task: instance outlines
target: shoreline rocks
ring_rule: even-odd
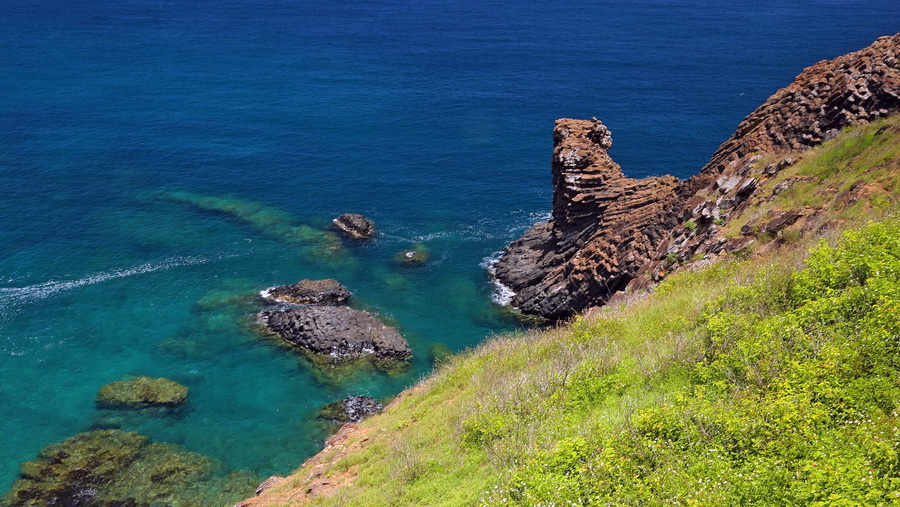
[[[342,400],[324,406],[320,412],[319,418],[330,420],[334,424],[343,424],[349,422],[358,422],[367,417],[373,414],[379,413],[384,409],[383,405],[372,398],[365,396],[351,396]]]
[[[103,408],[118,409],[139,409],[155,407],[176,407],[184,404],[189,392],[188,388],[176,382],[166,378],[136,377],[136,378],[109,383],[99,390],[96,400],[97,405]]]
[[[372,237],[375,231],[372,222],[359,213],[345,213],[333,220],[334,226],[339,230],[348,236],[354,239],[367,239]]]
[[[343,306],[302,306],[284,310],[261,313],[261,320],[265,327],[279,336],[288,343],[315,354],[322,355],[341,360],[359,358],[370,356],[376,359],[405,360],[411,356],[411,351],[405,339],[393,328],[386,325],[367,312]]]
[[[352,294],[341,284],[333,279],[312,280],[304,279],[292,285],[279,286],[262,291],[260,295],[264,300],[275,303],[308,304],[337,304],[344,303]]]
[[[637,180],[624,177],[621,169],[607,154],[612,142],[608,129],[599,121],[564,119],[556,121],[552,167],[554,191],[551,220],[535,224],[522,237],[509,245],[493,268],[493,277],[515,293],[510,304],[523,312],[554,320],[566,319],[593,306],[602,306],[617,292],[646,288],[677,268],[669,259],[689,260],[699,256],[716,255],[736,246],[723,236],[718,226],[751,205],[762,183],[798,161],[798,153],[834,137],[844,127],[870,122],[900,111],[900,34],[880,38],[867,48],[807,67],[789,86],[778,91],[739,124],[735,133],[717,149],[710,162],[696,175],[682,182],[670,175]],[[783,223],[794,219],[790,214]],[[784,225],[776,222],[771,229]]]

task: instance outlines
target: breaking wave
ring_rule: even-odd
[[[184,256],[167,258],[161,261],[145,263],[133,267],[113,270],[96,273],[72,280],[54,280],[24,287],[12,287],[0,288],[0,308],[47,298],[61,292],[85,286],[130,276],[171,269],[177,267],[207,263],[231,256],[223,255],[218,257],[195,256]]]

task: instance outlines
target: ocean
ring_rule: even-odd
[[[748,113],[807,66],[863,47],[900,27],[900,3],[881,1],[605,1],[343,0],[316,2],[301,0],[124,0],[116,1],[2,0],[0,22],[0,367],[0,490],[5,491],[18,476],[18,466],[50,443],[111,423],[219,460],[230,470],[248,470],[260,477],[288,473],[319,449],[331,428],[315,418],[320,406],[353,394],[387,399],[431,372],[436,350],[460,351],[525,325],[496,306],[485,265],[503,246],[549,214],[552,194],[550,171],[554,119],[599,117],[613,133],[612,156],[632,178],[668,173],[684,178],[695,173]],[[254,296],[267,287],[329,276],[350,288],[355,306],[372,311],[402,331],[415,353],[409,368],[398,373],[363,368],[345,376],[324,375],[296,354],[259,335],[252,319],[264,307]],[[187,410],[177,417],[145,415],[112,416],[95,408],[95,393],[107,382],[142,375],[169,377],[191,388]],[[361,212],[376,223],[378,238],[324,253],[316,234],[300,238],[292,230],[324,230],[343,212]],[[426,265],[412,269],[396,261],[398,251],[423,244],[432,254]]]

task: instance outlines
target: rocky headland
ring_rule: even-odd
[[[625,177],[621,168],[607,154],[613,142],[609,130],[598,120],[561,119],[555,123],[552,168],[554,190],[551,220],[536,224],[519,239],[508,246],[491,270],[498,281],[516,293],[510,304],[525,313],[556,320],[568,318],[591,307],[603,305],[619,292],[645,287],[661,279],[679,264],[740,250],[754,241],[750,233],[738,238],[727,238],[721,230],[729,218],[745,209],[755,199],[762,184],[802,158],[803,152],[837,135],[845,127],[870,122],[900,111],[900,34],[882,37],[865,49],[807,67],[788,87],[781,89],[741,122],[732,137],[723,143],[697,175],[682,182],[671,176],[634,179]],[[771,235],[804,219],[805,228],[816,228],[817,209],[786,209],[766,218],[763,230]]]

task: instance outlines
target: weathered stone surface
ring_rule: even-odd
[[[356,310],[343,306],[302,306],[281,311],[263,312],[262,319],[267,328],[282,337],[285,341],[316,354],[327,355],[337,359],[371,356],[377,359],[407,359],[411,354],[408,344],[395,329],[384,324],[367,312]]]
[[[782,212],[763,226],[763,231],[770,234],[774,234],[796,223],[804,214],[794,211]]]
[[[678,221],[668,210],[669,203],[675,201],[676,178],[670,176],[637,180],[625,177],[621,169],[606,153],[612,142],[608,129],[596,119],[589,121],[564,119],[557,121],[554,133],[555,148],[552,166],[554,181],[553,213],[550,221],[537,224],[509,247],[493,268],[496,278],[516,293],[511,304],[524,312],[552,319],[565,318],[589,306],[601,304],[616,291],[624,288],[664,235]]]
[[[341,284],[333,279],[314,280],[304,279],[292,285],[279,286],[261,291],[260,296],[264,299],[271,302],[281,302],[297,304],[317,304],[324,303],[335,304],[345,302],[350,296],[350,292]]]
[[[551,221],[538,223],[508,247],[492,271],[499,282],[516,292],[511,304],[524,312],[552,319],[565,318],[606,301],[619,289],[647,287],[674,268],[669,258],[692,259],[697,253],[716,254],[728,247],[728,241],[719,235],[716,225],[746,207],[754,198],[762,180],[797,162],[796,153],[825,141],[844,127],[867,122],[900,111],[900,34],[880,38],[868,48],[808,67],[787,87],[777,92],[741,123],[733,136],[722,144],[699,174],[682,182],[670,176],[637,180],[624,177],[620,167],[606,154],[612,142],[608,129],[600,122],[565,119],[556,121],[552,167],[554,190]],[[767,156],[779,159],[767,165],[763,163]]]
[[[109,383],[99,390],[96,401],[98,405],[104,408],[118,408],[135,409],[153,407],[173,407],[184,404],[190,389],[174,381],[164,378],[138,377],[131,379]]]
[[[320,417],[331,421],[336,424],[343,424],[349,422],[358,422],[370,415],[381,412],[384,407],[374,399],[364,396],[352,396],[337,402],[326,405],[320,413]]]
[[[362,215],[357,213],[345,213],[332,221],[335,227],[354,239],[365,239],[374,236],[374,227],[372,223]]]

